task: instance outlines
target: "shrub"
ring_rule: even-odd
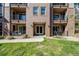
[[[5,37],[4,36],[0,36],[0,39],[4,39]]]

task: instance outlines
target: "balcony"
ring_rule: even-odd
[[[66,23],[67,23],[67,20],[64,15],[58,16],[60,15],[53,15],[52,20],[53,23],[63,23],[61,24]]]
[[[68,4],[66,3],[53,3],[52,2],[51,7],[56,8],[67,8],[68,6]]]
[[[63,20],[57,19],[59,20],[54,20],[53,23],[60,23],[64,24],[67,23],[67,20]]]
[[[11,3],[11,7],[26,7],[27,5],[27,3]]]
[[[2,12],[2,7],[0,7],[0,12]]]
[[[2,17],[1,19],[0,17],[0,23],[4,22],[3,21]]]
[[[26,26],[24,25],[18,25],[14,24],[12,27],[12,28],[11,34],[14,35],[21,35],[26,33]]]
[[[2,7],[0,7],[0,17],[2,17]]]
[[[13,18],[11,18],[11,23],[23,24],[27,23],[26,22],[26,15],[21,14],[20,14],[13,15]]]
[[[11,19],[11,23],[21,24],[25,24],[26,23],[25,20],[20,20],[16,19],[16,20]]]

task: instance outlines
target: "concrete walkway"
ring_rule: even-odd
[[[44,37],[45,37],[47,36],[34,36],[33,38],[21,39],[12,39],[10,40],[6,39],[8,40],[4,39],[0,40],[0,43],[10,43],[23,42],[40,42],[44,41]],[[79,42],[79,38],[77,37],[64,36],[55,36],[51,37],[47,37],[49,39],[55,39],[59,38],[59,40],[64,40],[75,41]]]
[[[10,40],[6,39],[2,39],[1,38],[0,43],[10,43],[23,42],[40,42],[44,41],[44,37],[40,36],[38,37],[36,37],[24,39],[12,39]]]
[[[79,43],[79,37],[75,37],[69,36],[70,37],[65,36],[61,37],[65,39],[65,40],[74,41],[78,41]]]
[[[75,37],[69,36],[54,36],[52,37],[47,37],[50,39],[55,39],[59,38],[59,40],[63,40],[74,41],[78,41],[79,43],[79,37]]]

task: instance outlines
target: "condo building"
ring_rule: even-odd
[[[79,13],[78,15],[79,11],[79,3],[0,3],[0,35],[12,35],[14,36],[21,35],[25,34],[29,36],[29,37],[38,36],[46,35],[47,36],[54,36],[58,35],[63,36],[73,36],[78,33],[79,33]]]

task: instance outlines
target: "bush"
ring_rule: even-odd
[[[0,36],[0,39],[4,39],[5,37],[4,36]]]

